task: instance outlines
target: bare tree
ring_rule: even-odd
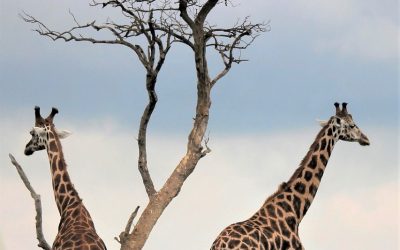
[[[247,48],[261,32],[266,31],[269,27],[267,23],[251,23],[247,17],[228,28],[221,28],[207,22],[207,18],[212,10],[219,4],[227,6],[233,4],[229,1],[207,0],[111,0],[101,1],[93,0],[90,6],[105,8],[109,7],[119,9],[126,23],[118,23],[109,19],[101,24],[94,21],[81,24],[70,11],[75,24],[70,30],[60,31],[55,31],[31,15],[24,12],[21,16],[24,21],[37,25],[35,31],[41,35],[56,40],[90,42],[94,44],[115,44],[125,46],[135,53],[146,70],[146,87],[149,100],[141,118],[138,136],[138,145],[139,151],[138,166],[149,201],[131,232],[130,228],[137,209],[131,217],[125,230],[118,240],[121,244],[121,249],[142,249],[152,229],[168,204],[178,195],[185,181],[194,170],[199,160],[211,151],[204,136],[207,128],[211,103],[211,91],[216,82],[226,75],[230,70],[233,63],[239,63],[246,60],[241,58],[241,51]],[[194,53],[197,79],[197,102],[193,127],[188,137],[187,151],[162,187],[156,190],[147,165],[146,140],[148,124],[157,102],[157,96],[155,89],[158,74],[163,66],[167,54],[174,43],[182,43],[188,46]],[[223,65],[220,71],[214,76],[210,76],[207,61],[207,48],[211,48],[219,54]],[[103,32],[100,37],[110,37],[109,39],[97,38],[92,31]]]

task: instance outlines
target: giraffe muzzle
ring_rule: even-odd
[[[30,142],[26,145],[24,152],[25,155],[29,156],[31,155],[36,151],[44,150],[46,147],[42,145],[36,146],[36,147],[31,145],[34,143]]]
[[[366,135],[365,136],[362,132],[359,140],[360,141],[358,141],[360,145],[365,146],[369,146],[370,144],[369,140]]]
[[[26,145],[25,147],[24,154],[28,156],[33,154],[33,152],[34,152],[31,148],[32,141],[29,141]]]
[[[24,154],[28,156],[33,154],[34,151],[30,149],[25,148],[27,149],[24,150]]]

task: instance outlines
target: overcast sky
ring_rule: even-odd
[[[281,182],[287,180],[303,158],[319,130],[315,119],[328,119],[334,112],[333,102],[347,101],[357,125],[369,136],[371,147],[361,147],[357,144],[341,142],[336,146],[316,198],[300,227],[300,234],[306,250],[321,249],[327,250],[348,249],[357,250],[398,249],[399,245],[399,29],[398,2],[394,0],[282,1],[248,0],[236,1],[237,7],[232,9],[221,5],[211,13],[210,20],[223,24],[233,23],[240,17],[250,16],[255,22],[270,21],[271,31],[263,34],[242,55],[251,61],[233,67],[228,76],[219,81],[214,89],[209,127],[211,154],[202,160],[177,197],[166,210],[155,227],[144,249],[208,249],[219,232],[227,225],[250,217]],[[98,231],[110,249],[119,249],[114,237],[123,229],[131,211],[139,204],[143,209],[148,201],[136,167],[137,155],[136,137],[139,119],[146,102],[143,69],[134,54],[126,48],[78,43],[53,42],[32,32],[32,26],[21,21],[17,14],[24,10],[57,30],[73,26],[69,8],[80,21],[104,20],[110,14],[80,1],[0,1],[0,128],[3,133],[0,146],[0,250],[31,249],[36,246],[33,202],[8,159],[8,153],[14,154],[24,168],[37,192],[41,194],[44,211],[44,227],[47,240],[52,242],[57,232],[59,217],[53,198],[47,155],[42,151],[28,158],[22,154],[34,121],[33,106],[40,105],[45,115],[55,105],[61,112],[55,119],[56,127],[73,131],[73,136],[63,141],[65,155],[73,182],[91,213]],[[171,51],[160,74],[157,88],[159,102],[149,128],[149,168],[157,187],[161,186],[185,152],[187,135],[192,125],[196,91],[193,59],[189,50],[181,46]],[[222,65],[210,59],[213,72]]]

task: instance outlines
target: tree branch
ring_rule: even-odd
[[[18,173],[23,182],[30,193],[32,198],[34,199],[36,214],[35,221],[36,219],[36,232],[37,238],[39,242],[38,246],[43,249],[47,250],[51,250],[50,246],[45,239],[44,236],[42,228],[42,211],[40,195],[39,195],[35,192],[28,179],[22,168],[19,164],[15,159],[13,155],[9,154],[10,159],[12,164],[16,167]]]
[[[218,0],[208,0],[203,6],[199,12],[195,20],[195,23],[197,23],[202,26],[203,26],[204,22],[206,19],[211,10],[213,9],[218,2]]]
[[[124,231],[120,233],[119,238],[115,237],[114,239],[121,244],[121,245],[125,243],[126,240],[128,235],[129,235],[133,222],[137,214],[140,207],[141,206],[137,206],[133,213],[131,214],[130,218],[129,218],[126,226]]]
[[[194,26],[194,22],[189,16],[187,11],[188,5],[188,0],[179,0],[179,7],[180,15],[185,22],[189,25],[189,27],[193,28]]]
[[[157,95],[155,91],[156,78],[149,72],[146,77],[146,88],[148,95],[149,101],[142,115],[140,123],[138,138],[139,155],[138,160],[138,166],[147,194],[150,199],[155,195],[156,191],[148,169],[147,162],[147,144],[146,140],[147,136],[147,127],[153,111],[154,111],[156,104],[158,100]]]
[[[90,42],[94,44],[114,44],[123,45],[133,50],[137,55],[142,64],[147,68],[148,65],[146,56],[140,46],[132,44],[124,40],[122,36],[122,32],[118,32],[114,27],[110,26],[110,24],[106,25],[96,25],[94,21],[90,23],[83,25],[77,25],[66,31],[60,32],[55,31],[50,29],[43,23],[32,16],[26,13],[22,15],[20,13],[20,17],[26,22],[38,25],[38,28],[34,30],[34,31],[43,36],[49,37],[54,41],[59,40],[63,40],[66,42],[73,41],[82,42]],[[90,37],[85,37],[80,34],[76,36],[73,32],[77,30],[86,29],[91,28],[97,31],[103,30],[107,30],[117,37],[115,40],[97,39]]]
[[[174,32],[174,30],[169,27],[167,28],[159,26],[156,24],[155,23],[155,28],[160,31],[167,33],[175,38],[177,42],[179,42],[183,43],[187,45],[194,50],[194,48],[193,44],[190,40],[191,35],[187,35],[190,37],[188,38],[186,38],[184,33],[182,32],[180,33]]]
[[[206,149],[202,151],[201,156],[202,157],[206,156],[209,152],[210,154],[212,150],[210,150],[212,149],[208,147],[209,137],[208,135],[207,138],[205,138],[204,142]]]
[[[248,48],[252,44],[259,33],[267,31],[269,27],[268,23],[254,24],[248,23],[246,17],[241,25],[228,29],[219,29],[209,28],[207,35],[208,37],[213,38],[214,42],[206,45],[209,46],[213,46],[216,51],[218,51],[225,66],[214,78],[211,82],[211,86],[214,86],[216,82],[226,75],[232,67],[232,63],[240,63],[247,60],[241,58],[240,51]],[[234,52],[239,50],[239,55],[235,57]],[[230,40],[228,42],[220,40],[222,38]],[[244,40],[245,37],[250,37],[249,41]]]

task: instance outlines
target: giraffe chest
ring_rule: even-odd
[[[230,226],[223,230],[213,244],[211,250],[229,250],[233,249],[242,250],[248,249],[257,250],[302,250],[304,249],[296,232],[292,231],[281,222],[273,220],[268,224],[262,223],[252,218],[250,220],[230,225]]]
[[[88,212],[85,207],[81,204],[75,206],[67,207],[66,211],[63,211],[59,226],[59,230],[53,245],[52,249],[56,250],[60,249],[61,250],[102,250],[106,249],[105,245],[101,239],[97,234],[95,229],[91,218]]]
[[[91,230],[72,230],[61,235],[60,233],[57,235],[52,248],[54,250],[106,250],[106,247],[104,243],[96,233],[95,231]]]

